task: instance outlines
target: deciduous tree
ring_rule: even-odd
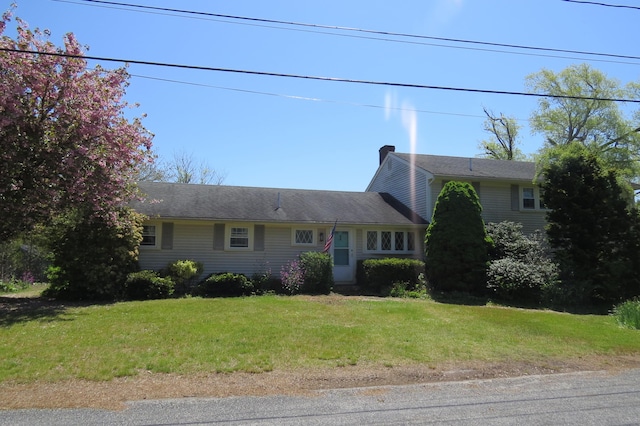
[[[140,164],[151,160],[149,153],[152,136],[143,126],[139,118],[127,119],[125,113],[128,103],[123,99],[129,76],[124,68],[108,71],[99,66],[89,69],[86,60],[82,58],[84,49],[71,32],[64,37],[64,46],[59,48],[51,42],[47,31],[30,30],[24,21],[17,19],[17,36],[15,40],[3,34],[11,15],[10,11],[3,15],[0,26],[0,151],[0,238],[9,238],[22,230],[28,230],[38,223],[45,222],[57,214],[80,205],[94,216],[113,221],[119,217],[113,212],[134,196],[137,173]]]
[[[638,164],[640,157],[640,125],[637,120],[627,117],[617,102],[610,99],[627,99],[636,97],[633,85],[623,86],[617,80],[609,78],[603,73],[585,64],[569,67],[558,73],[545,69],[528,76],[526,81],[531,92],[550,95],[539,100],[539,108],[531,114],[531,128],[534,133],[540,133],[545,136],[545,148],[578,143],[588,148],[608,164],[629,177],[640,175]]]
[[[482,151],[482,157],[500,160],[525,160],[526,156],[518,147],[518,134],[520,127],[515,118],[505,116],[501,114],[498,116],[484,108],[484,112],[487,117],[484,123],[484,130],[491,134],[490,138],[481,142],[480,147]]]

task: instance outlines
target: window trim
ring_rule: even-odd
[[[291,245],[294,246],[312,247],[317,245],[317,230],[313,228],[295,227],[291,231]],[[311,232],[311,239],[312,239],[311,243],[307,243],[297,242],[296,240],[297,232],[300,231]]]
[[[253,251],[254,237],[254,227],[253,225],[238,223],[230,223],[225,226],[225,250],[230,251]],[[247,247],[241,246],[242,247],[231,246],[232,228],[242,228],[247,229]]]
[[[154,244],[143,244],[141,240],[139,246],[140,250],[159,250],[161,247],[162,227],[161,223],[155,222],[148,223],[143,223],[143,227],[147,226],[151,226],[155,227],[155,240]]]
[[[519,188],[519,207],[520,211],[526,212],[547,211],[548,209],[542,206],[543,204],[541,196],[541,191],[539,186],[535,185],[526,186],[520,185]],[[524,195],[525,189],[533,189],[533,207],[524,207]],[[531,199],[530,197],[526,199]]]
[[[415,253],[418,249],[416,242],[417,242],[416,231],[410,230],[397,230],[381,228],[374,229],[365,229],[363,233],[363,253],[387,254],[396,253],[411,254]],[[391,232],[390,249],[388,250],[382,250],[382,232]],[[368,247],[368,237],[370,232],[376,232],[376,248],[373,250]],[[396,234],[400,234],[402,234],[403,248],[402,250],[396,250]],[[412,233],[413,234],[414,250],[409,250],[409,239],[408,235]]]
[[[142,246],[151,247],[155,247],[157,244],[157,226],[154,224],[150,224],[146,225],[143,225],[142,238],[140,245]],[[152,238],[153,242],[151,243],[145,243],[145,237],[149,237]],[[152,232],[147,232],[148,229],[149,231],[152,227]]]

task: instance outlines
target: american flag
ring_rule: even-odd
[[[337,223],[337,219],[326,241],[323,252],[326,253],[330,250],[332,244]]]

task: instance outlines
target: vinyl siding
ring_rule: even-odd
[[[227,272],[243,273],[249,276],[254,273],[264,271],[269,267],[274,275],[278,275],[281,268],[286,262],[295,258],[303,251],[321,251],[324,245],[316,240],[316,245],[310,246],[297,246],[292,244],[292,229],[296,227],[316,230],[316,236],[319,229],[327,234],[332,227],[301,225],[284,226],[280,225],[265,225],[264,244],[264,250],[214,250],[214,222],[197,222],[174,222],[173,249],[166,250],[141,246],[140,251],[140,265],[142,269],[160,270],[172,261],[188,259],[202,262],[204,266],[204,273]],[[255,224],[244,224],[249,227]],[[147,224],[155,224],[153,221]]]
[[[322,226],[315,225],[279,224],[265,224],[264,245],[264,251],[244,250],[214,250],[214,225],[221,223],[205,221],[178,221],[173,223],[173,249],[148,248],[144,246],[140,248],[140,267],[144,269],[159,270],[167,266],[171,261],[188,259],[201,262],[204,266],[204,275],[221,272],[243,273],[249,277],[255,273],[260,273],[270,270],[273,276],[279,277],[281,268],[289,261],[298,257],[300,253],[308,251],[322,251],[325,242],[320,242],[317,237],[319,231],[325,232],[325,237],[331,231],[332,225]],[[316,244],[312,246],[298,246],[292,244],[292,232],[294,228],[303,229],[314,229],[316,233]],[[356,240],[354,246],[355,260],[377,257],[388,257],[389,255],[372,255],[364,252],[363,229],[356,227],[352,227]],[[417,239],[422,239],[424,235],[424,227],[417,232]],[[417,250],[414,257],[421,258],[423,250]],[[162,222],[149,222],[145,224],[158,224]],[[255,224],[244,224],[249,227]]]
[[[485,223],[507,221],[520,222],[523,226],[523,232],[528,234],[540,230],[544,230],[546,223],[545,216],[547,211],[541,210],[528,211],[524,210],[512,210],[512,201],[511,184],[506,182],[486,181],[481,181],[479,195],[481,204],[483,209],[482,216]],[[435,206],[435,203],[445,181],[446,180],[438,179],[433,182],[431,189],[432,200],[434,200],[432,210]]]
[[[411,188],[411,167],[404,160],[391,156],[389,156],[380,169],[369,186],[368,191],[373,192],[385,192],[391,195],[425,219],[430,219],[427,194],[427,177],[425,173],[419,169],[414,168],[413,172],[415,188]]]

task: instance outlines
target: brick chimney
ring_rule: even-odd
[[[386,146],[382,146],[379,150],[379,159],[381,165],[382,163],[390,151],[391,152],[395,152],[395,146],[391,145],[384,145]]]

